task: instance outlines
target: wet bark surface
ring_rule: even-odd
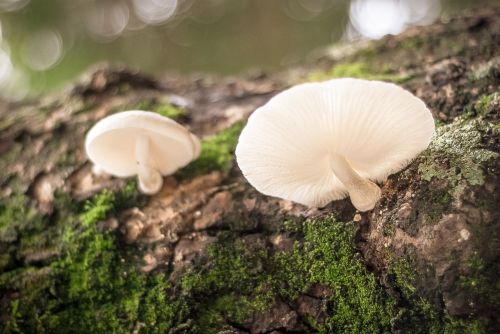
[[[496,9],[486,9],[373,42],[352,44],[325,51],[305,65],[279,73],[254,73],[228,79],[201,75],[153,78],[125,69],[96,68],[67,90],[29,102],[0,105],[0,322],[4,332],[87,332],[248,333],[381,332],[407,333],[428,332],[497,332],[500,328],[499,256],[500,252],[500,125],[500,12]],[[382,198],[371,212],[358,213],[348,199],[334,202],[323,208],[311,208],[260,194],[245,181],[233,159],[234,147],[243,124],[251,112],[285,88],[298,83],[346,76],[397,82],[424,100],[436,119],[437,133],[429,148],[404,169],[381,183]],[[150,198],[137,193],[135,181],[94,174],[82,148],[86,131],[98,120],[111,113],[131,109],[145,109],[173,117],[203,139],[202,158],[166,179],[160,192]]]

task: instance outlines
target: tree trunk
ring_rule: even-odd
[[[99,68],[65,92],[25,103],[0,106],[0,322],[4,332],[49,332],[219,333],[350,332],[357,333],[500,332],[500,257],[500,124],[500,10],[486,9],[374,42],[350,44],[326,50],[307,64],[279,73],[254,73],[232,78],[169,75],[155,79],[123,69]],[[371,212],[358,213],[347,198],[316,209],[261,195],[246,182],[234,160],[233,151],[243,123],[252,111],[280,91],[296,83],[346,76],[397,82],[424,100],[436,119],[437,133],[429,148],[404,169],[381,184],[382,198]],[[149,198],[138,193],[135,181],[94,174],[82,148],[85,134],[96,121],[113,112],[132,109],[151,110],[174,118],[203,139],[201,158],[166,179],[160,193]]]

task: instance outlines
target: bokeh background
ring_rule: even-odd
[[[21,99],[27,96],[56,90],[91,65],[98,62],[119,63],[148,73],[159,74],[169,71],[185,72],[208,72],[222,74],[234,74],[255,68],[278,69],[302,60],[313,50],[340,41],[380,38],[387,34],[397,34],[409,26],[430,24],[441,16],[449,16],[465,9],[496,2],[496,0],[260,0],[0,0],[0,95],[5,99]]]

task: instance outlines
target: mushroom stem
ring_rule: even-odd
[[[162,177],[159,171],[158,171],[151,165],[150,152],[150,142],[148,136],[141,135],[136,139],[135,148],[135,156],[138,167],[138,171],[139,189],[144,193],[149,195],[157,193],[160,189],[163,183]]]
[[[344,156],[336,155],[331,159],[330,164],[336,176],[344,185],[347,189],[352,203],[359,211],[367,211],[372,209],[381,196],[381,190],[375,183],[360,176],[351,166]]]

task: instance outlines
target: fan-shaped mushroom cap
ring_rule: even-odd
[[[348,190],[333,169],[348,166],[362,178],[381,182],[390,174],[400,170],[412,159],[427,147],[434,133],[434,120],[422,100],[396,85],[383,82],[344,78],[324,82],[302,84],[291,88],[275,96],[265,105],[256,110],[250,117],[240,136],[236,151],[237,162],[247,180],[260,192],[311,206],[323,206],[333,200],[344,198]],[[369,205],[361,210],[372,209]]]
[[[126,177],[138,174],[139,160],[144,160],[144,164],[163,175],[169,175],[199,156],[200,150],[200,143],[197,137],[175,121],[152,112],[134,110],[113,114],[99,121],[87,134],[85,146],[88,157],[97,165],[108,173],[120,177]],[[143,141],[138,149],[138,143]],[[138,151],[142,151],[138,157]]]

